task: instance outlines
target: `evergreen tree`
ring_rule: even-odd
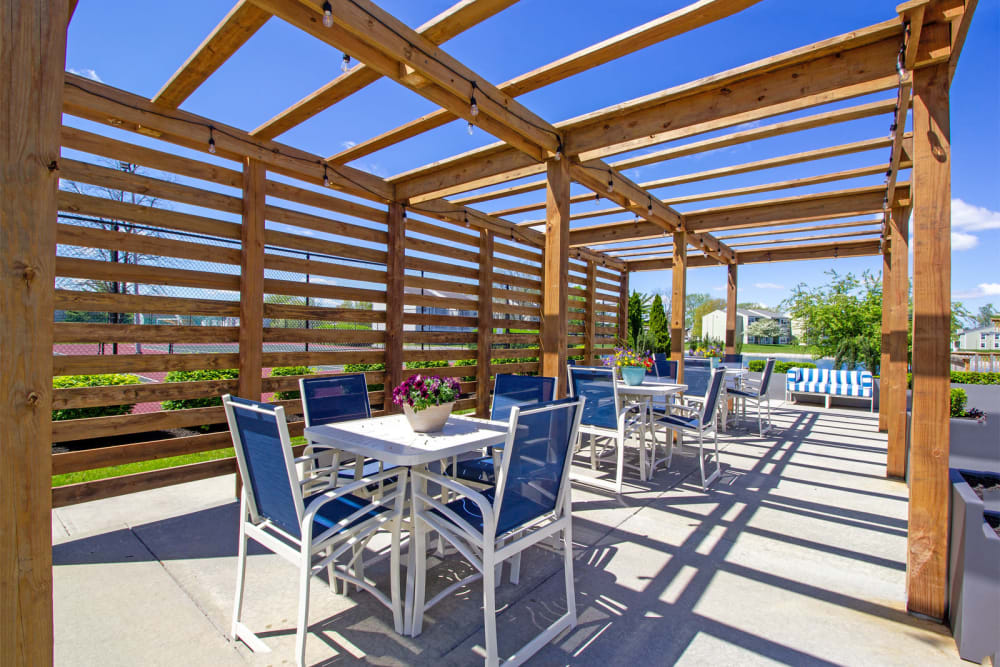
[[[653,342],[653,352],[669,352],[670,346],[670,327],[660,295],[658,293],[654,298],[651,306],[648,326],[650,337]]]

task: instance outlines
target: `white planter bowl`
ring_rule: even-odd
[[[431,406],[422,410],[415,411],[407,404],[403,404],[403,410],[413,431],[419,433],[429,433],[440,432],[443,428],[451,412],[454,405],[454,401],[436,406]]]

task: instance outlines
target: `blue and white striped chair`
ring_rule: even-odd
[[[252,539],[299,567],[300,574],[299,603],[296,630],[296,661],[299,666],[304,664],[310,586],[311,578],[328,568],[332,575],[367,591],[391,610],[396,633],[403,632],[403,613],[400,594],[400,527],[405,498],[407,468],[398,468],[335,487],[336,477],[321,469],[302,479],[295,465],[308,457],[293,458],[284,408],[224,395],[223,399],[243,486],[241,495],[237,575],[232,632],[233,639],[241,639],[255,652],[268,650],[266,645],[241,622],[248,540]],[[390,576],[390,595],[386,596],[356,571],[356,556],[345,566],[336,561],[342,554],[354,552],[355,545],[368,540],[379,529],[391,531]],[[366,486],[390,479],[396,480],[395,491],[378,498],[363,498],[355,494]]]
[[[762,412],[762,403],[766,403],[767,413],[767,422],[770,429],[771,423],[769,394],[768,396],[769,386],[775,364],[775,358],[768,358],[759,383],[754,384],[750,381],[745,381],[742,387],[727,389],[728,397],[735,399],[742,405],[742,411],[745,416],[746,404],[749,400],[754,403],[757,411],[759,430],[759,435],[764,436]]]
[[[718,450],[718,436],[716,412],[725,374],[725,370],[713,369],[710,373],[707,392],[700,408],[675,404],[670,405],[671,412],[657,419],[657,424],[679,434],[679,444],[683,445],[683,434],[697,435],[699,463],[703,490],[707,490],[709,484],[715,480],[721,473]],[[704,435],[710,432],[714,435],[715,459],[715,470],[706,478],[703,447],[704,443]],[[666,439],[668,449],[667,466],[669,467],[672,456],[672,439],[668,433]]]
[[[551,536],[561,535],[567,611],[505,662],[521,664],[560,633],[576,624],[576,616],[571,529],[572,525],[569,468],[584,403],[582,399],[563,399],[526,408],[512,407],[496,488],[479,491],[443,475],[414,470],[413,498],[415,567],[416,577],[413,613],[413,636],[420,633],[425,612],[442,599],[482,577],[486,657],[486,666],[499,665],[496,625],[495,576],[503,561],[518,557],[522,551]],[[425,604],[426,556],[426,535],[429,530],[436,531],[454,546],[478,572],[450,585]],[[460,497],[446,504],[421,490],[420,481],[438,484]]]
[[[507,374],[496,374],[490,420],[508,421],[513,408],[518,407],[524,409],[529,406],[551,401],[555,398],[556,378],[543,376],[530,376]],[[474,484],[490,486],[495,485],[498,462],[493,455],[493,449],[489,448],[485,456],[453,462],[446,470],[446,474]]]

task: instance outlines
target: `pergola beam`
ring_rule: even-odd
[[[170,79],[152,99],[154,103],[175,110],[267,22],[271,14],[257,6],[253,0],[239,0],[236,4]]]
[[[271,139],[306,121],[378,80],[382,76],[363,63],[359,63],[348,71],[278,114],[254,130],[250,134],[257,137]],[[436,44],[441,44],[514,4],[518,0],[463,0],[417,28],[417,32]],[[330,158],[330,161],[342,164],[348,161]]]
[[[589,152],[609,150],[632,150],[629,142],[640,138],[644,141],[687,127],[722,121],[715,129],[726,126],[745,112],[758,112],[762,107],[779,108],[782,103],[794,103],[799,109],[831,102],[829,95],[848,86],[876,84],[866,92],[896,88],[895,56],[903,27],[897,19],[840,37],[824,41],[742,67],[560,123],[555,126],[563,133],[565,153],[579,156],[583,161],[604,155]],[[408,197],[455,188],[482,178],[530,166],[530,162],[501,144],[491,146],[389,179]]]
[[[802,245],[783,248],[736,252],[736,264],[748,264],[787,261],[830,259],[849,257],[874,256],[881,254],[881,241],[871,240],[851,241]],[[629,272],[671,270],[673,261],[668,257],[656,259],[636,260],[625,263]],[[706,255],[688,255],[688,267],[719,266],[718,261]]]
[[[727,17],[759,2],[759,0],[700,0],[678,10],[552,62],[497,86],[504,94],[516,97],[570,77],[678,35]],[[332,162],[346,163],[436,128],[456,119],[455,115],[443,109],[431,113],[395,129],[345,150],[331,157]]]

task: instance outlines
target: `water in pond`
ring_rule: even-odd
[[[833,359],[828,358],[814,359],[806,355],[801,356],[781,355],[774,355],[775,360],[781,362],[793,362],[797,361],[814,363],[819,369],[833,369]],[[753,360],[765,360],[769,356],[761,354],[743,354],[743,365],[746,366],[748,361]],[[856,370],[864,370],[864,365],[860,363],[856,366]],[[846,364],[841,367],[846,370]]]

